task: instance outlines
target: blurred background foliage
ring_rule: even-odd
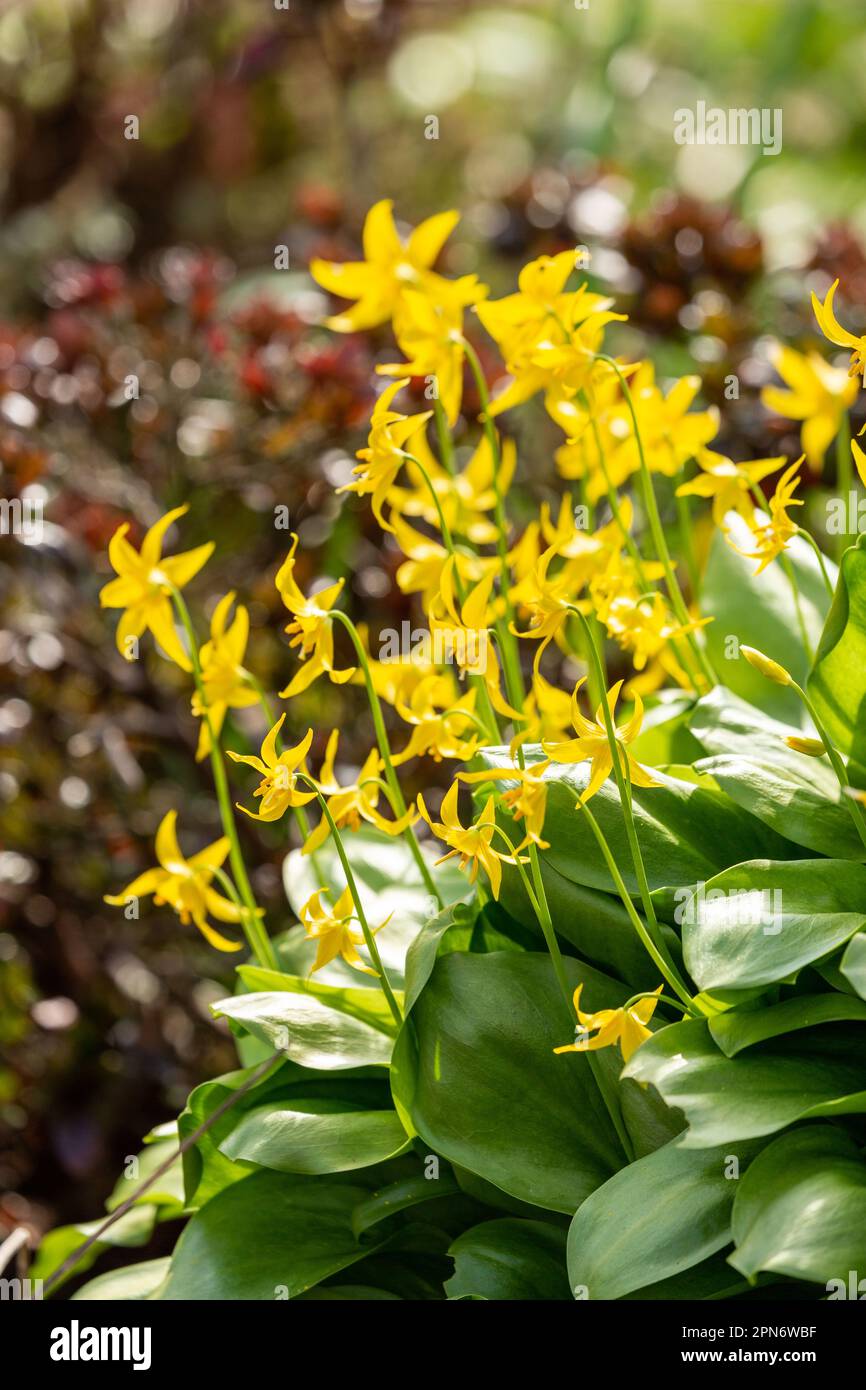
[[[190,502],[179,550],[213,537],[218,552],[191,589],[201,628],[219,596],[232,586],[251,607],[250,664],[273,691],[292,671],[272,576],[289,538],[274,526],[274,508],[287,506],[303,550],[301,581],[346,574],[349,606],[374,632],[412,615],[393,578],[400,558],[356,499],[333,495],[348,475],[375,393],[374,365],[395,356],[384,333],[337,339],[316,325],[328,305],[304,271],[310,256],[354,257],[365,209],[387,195],[407,223],[452,205],[464,213],[441,266],[450,275],[477,270],[497,294],[509,291],[524,260],[578,244],[588,247],[591,280],[630,314],[612,337],[618,352],[651,355],[663,377],[699,370],[706,400],[724,407],[719,447],[738,458],[799,451],[797,427],[761,407],[770,337],[816,346],[807,292],[842,276],[841,317],[856,332],[866,331],[866,29],[852,0],[759,0],[724,6],[674,0],[475,4],[443,0],[121,0],[32,0],[0,11],[0,482],[4,494],[45,504],[43,539],[0,537],[0,1048],[0,1229],[25,1221],[36,1230],[96,1210],[143,1133],[178,1110],[194,1082],[232,1066],[233,1047],[207,1011],[230,981],[231,967],[165,911],[129,921],[101,901],[150,862],[153,832],[167,808],[180,807],[182,841],[192,849],[220,833],[207,766],[193,763],[196,732],[184,679],[143,644],[143,660],[127,666],[114,651],[113,618],[97,608],[109,537],[121,520],[132,519],[134,539],[169,506]],[[673,111],[696,104],[783,109],[783,152],[770,158],[755,146],[677,146]],[[370,744],[355,690],[318,683],[293,709],[295,728],[343,726],[342,762],[357,766]],[[514,421],[521,453],[516,515],[559,493],[551,456],[561,437],[539,409]],[[290,922],[279,879],[286,829],[242,830],[273,932]],[[478,402],[467,388],[459,442],[472,445]],[[262,734],[255,709],[231,729],[236,747]],[[809,514],[820,531],[822,482],[812,478]],[[476,339],[491,379],[502,370],[479,332]],[[288,249],[288,270],[274,269],[275,247]],[[139,375],[139,398],[127,399],[124,380]],[[740,395],[724,396],[733,373]]]

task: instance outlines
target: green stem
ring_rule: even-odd
[[[211,765],[224,833],[229,841],[230,860],[236,884],[248,914],[248,921],[245,930],[251,949],[260,964],[271,969],[278,969],[278,962],[271,942],[262,924],[258,908],[247,873],[235,823],[224,759],[219,741],[215,736],[210,718],[209,705],[202,675],[198,643],[187,606],[179,589],[171,584],[169,591],[188,640],[195,683],[209,736]]]
[[[829,597],[832,600],[835,594],[834,587],[830,579],[825,562],[825,558],[820,548],[812,534],[804,528],[798,526],[797,534],[803,538],[811,547],[815,554],[818,561],[824,583]]]
[[[587,393],[584,389],[580,394],[589,414],[599,463],[605,482],[607,497],[613,515],[621,534],[628,553],[634,565],[643,592],[650,592],[652,587],[647,577],[640,552],[622,516],[614,486],[607,470],[606,462],[598,428]],[[696,694],[700,694],[699,686],[692,671],[691,663],[680,648],[677,640],[672,638],[671,645],[680,666],[688,676]]]
[[[854,488],[850,425],[848,413],[843,411],[836,440],[837,487],[843,499],[845,516],[848,517],[850,495]],[[846,521],[846,529],[837,537],[837,549],[839,560],[847,547],[850,539]]]
[[[651,475],[646,460],[632,394],[625,376],[615,359],[605,354],[597,354],[597,360],[606,362],[617,375],[631,417],[638,454],[645,508],[656,553],[664,569],[666,586],[675,613],[681,625],[688,626],[691,620],[675,573],[660,517]],[[697,641],[693,632],[688,632],[685,637],[711,686],[718,684],[718,679],[704,649]]]
[[[339,609],[333,609],[331,615],[343,624],[351,639],[363,673],[379,749],[383,762],[386,778],[401,816],[407,813],[406,803],[394,767],[380,699],[374,685],[366,652],[352,620]],[[421,875],[422,880],[431,896],[435,898],[441,909],[446,905],[433,879],[412,827],[408,826],[403,833]]]
[[[453,440],[445,411],[438,394],[434,399],[434,416],[442,463],[452,477],[456,475],[456,460]]]
[[[783,548],[779,556],[780,561],[791,591],[801,639],[806,654],[811,664],[814,658],[814,650],[810,641],[808,630],[802,608],[801,598],[794,571],[787,554]],[[758,509],[764,512],[766,508],[766,500],[757,485],[751,484],[750,491],[753,499]]]
[[[620,747],[607,699],[601,701],[602,714],[611,754],[611,760],[620,800],[624,825],[649,932],[658,953],[666,959],[669,973],[666,977],[672,985],[675,977],[679,982],[676,992],[685,991],[684,997],[690,1000],[663,939],[656,916],[634,821],[630,784],[622,768]],[[587,637],[591,659],[600,675],[601,670],[598,654],[588,622],[579,609],[575,609]]]
[[[355,877],[344,846],[341,834],[334,820],[325,798],[312,778],[306,774],[299,772],[296,776],[308,784],[315,792],[323,813],[329,824],[330,829],[353,901],[366,946],[395,1022],[399,1028],[403,1021],[403,1016],[383,966],[374,935],[369,926]]]
[[[859,803],[848,795],[849,780],[841,756],[832,741],[809,696],[795,681],[791,681],[791,686],[800,697],[811,718],[815,728],[824,746],[840,785],[844,802],[848,807],[862,842],[866,848],[866,819]]]

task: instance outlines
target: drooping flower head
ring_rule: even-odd
[[[863,376],[866,369],[866,336],[856,336],[842,326],[837,320],[833,305],[835,293],[840,281],[836,279],[831,286],[823,302],[819,301],[815,293],[811,296],[813,310],[820,329],[825,338],[836,345],[849,348],[852,354],[849,370],[850,377]]]
[[[255,813],[242,806],[237,807],[254,820],[273,821],[281,818],[287,809],[305,805],[316,798],[316,791],[301,791],[297,776],[312,743],[313,732],[310,728],[302,741],[292,748],[276,753],[280,731],[286,716],[285,712],[267,734],[261,746],[261,756],[241,755],[229,749],[229,756],[233,761],[253,767],[264,778],[253,795],[261,799],[260,811]]]
[[[371,751],[353,782],[341,784],[337,778],[335,768],[340,732],[335,729],[330,733],[324,759],[318,777],[314,779],[319,790],[325,798],[331,815],[338,829],[346,827],[356,831],[363,820],[391,837],[398,836],[417,820],[417,813],[410,810],[396,820],[391,820],[381,815],[377,809],[381,793],[380,775],[383,767],[381,756],[375,749]],[[313,830],[303,846],[303,854],[312,854],[330,835],[330,824],[323,814],[317,827]]]
[[[766,407],[784,418],[802,421],[801,441],[804,452],[811,468],[818,472],[822,470],[827,449],[839,430],[845,411],[854,403],[858,390],[856,380],[842,369],[834,367],[814,351],[802,354],[789,347],[777,344],[771,349],[770,358],[778,374],[789,389],[783,390],[775,386],[766,386],[761,393],[761,400]]]
[[[418,795],[418,806],[422,816],[438,839],[450,846],[449,851],[436,862],[441,863],[459,854],[461,870],[469,868],[469,877],[471,884],[476,881],[480,865],[488,876],[493,897],[498,899],[501,884],[502,862],[511,864],[515,862],[512,856],[504,854],[493,847],[496,821],[493,795],[489,797],[476,821],[467,828],[460,822],[458,810],[458,783],[454,781],[443,799],[441,807],[441,821],[434,821],[428,812],[422,796]]]
[[[647,1025],[656,1007],[663,986],[659,986],[653,994],[643,997],[633,1004],[616,1009],[605,1009],[591,1014],[582,1012],[579,1005],[583,984],[574,991],[573,1003],[579,1024],[574,1043],[553,1049],[556,1054],[593,1051],[619,1043],[623,1059],[627,1062],[640,1045],[653,1034]]]
[[[595,721],[589,720],[581,713],[578,702],[578,694],[587,677],[583,677],[576,684],[572,698],[572,721],[577,737],[560,743],[543,743],[544,751],[552,761],[567,763],[590,761],[590,774],[587,787],[579,799],[580,804],[586,803],[596,794],[613,770],[612,752],[606,730],[601,706],[597,709]],[[616,726],[615,708],[623,683],[621,679],[607,692],[606,701],[614,731],[623,775],[634,785],[647,788],[659,785],[645,768],[634,759],[628,748],[640,731],[643,719],[643,705],[639,695],[635,699],[635,707],[631,718],[623,726]]]
[[[301,908],[299,915],[308,937],[318,941],[317,955],[309,973],[315,973],[339,956],[354,968],[370,975],[377,975],[377,971],[365,964],[356,947],[364,944],[363,930],[351,928],[351,924],[355,919],[355,911],[351,893],[348,886],[331,907],[322,902],[323,897],[331,893],[326,887],[315,890]],[[390,916],[372,930],[373,936],[390,922]]]
[[[215,870],[221,868],[229,851],[228,837],[221,838],[187,860],[179,848],[176,832],[177,811],[171,810],[164,817],[156,833],[155,850],[159,866],[147,870],[130,882],[120,894],[104,897],[108,904],[125,907],[130,899],[152,895],[155,905],[169,904],[186,926],[191,920],[212,946],[221,951],[232,952],[241,949],[241,943],[230,941],[212,927],[207,918],[212,917],[224,923],[239,923],[242,919],[241,910],[232,902],[215,891],[211,885]]]
[[[211,620],[210,640],[202,646],[200,654],[201,675],[205,698],[204,705],[198,690],[192,695],[192,713],[202,720],[196,757],[201,761],[211,750],[210,730],[218,739],[228,709],[251,707],[258,702],[258,696],[250,683],[250,675],[243,665],[249,630],[248,610],[239,604],[232,623],[227,619],[236,595],[230,591],[218,603]],[[209,717],[204,720],[205,706]]]
[[[280,692],[280,698],[288,698],[306,689],[322,674],[327,674],[334,683],[343,684],[353,677],[356,668],[335,669],[334,660],[332,608],[343,588],[343,579],[309,597],[303,594],[294,576],[297,535],[293,535],[291,549],[276,577],[276,586],[286,607],[293,616],[293,621],[286,626],[286,632],[291,638],[290,646],[298,649],[304,663],[284,691]]]

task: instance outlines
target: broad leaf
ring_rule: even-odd
[[[809,681],[809,693],[834,743],[859,766],[861,774],[866,765],[866,536],[861,535],[842,557],[840,577]]]
[[[702,613],[714,619],[705,630],[709,655],[721,680],[738,695],[772,714],[799,722],[802,708],[793,692],[763,678],[742,656],[731,660],[731,638],[755,647],[783,665],[802,686],[807,678],[808,660],[794,611],[791,585],[780,562],[776,561],[756,576],[756,562],[738,553],[719,530],[714,533],[700,598]],[[795,535],[785,552],[795,577],[805,624],[813,650],[817,645],[830,603],[817,559],[806,542]],[[736,513],[728,513],[729,537],[744,551],[753,544],[750,530]],[[825,562],[832,581],[836,568],[828,558]]]
[[[701,990],[740,988],[778,982],[791,977],[804,966],[834,951],[866,924],[866,866],[845,861],[822,859],[790,862],[756,861],[735,866],[710,880],[682,905],[683,941],[686,966]]]
[[[862,933],[854,936],[847,946],[839,966],[842,975],[854,989],[861,999],[866,1000],[866,935]]]
[[[524,1201],[569,1213],[624,1160],[585,1054],[554,1055],[554,1047],[571,1042],[574,1030],[548,958],[534,953],[497,952],[487,955],[452,953],[439,959],[398,1041],[392,1071],[393,1092],[430,1148]],[[621,1004],[625,999],[624,988],[573,960],[565,961],[571,989],[584,980],[583,1007],[594,1009]]]
[[[368,1187],[311,1177],[262,1171],[236,1183],[216,1196],[191,1218],[175,1249],[167,1278],[155,1297],[165,1300],[270,1300],[292,1298],[371,1253],[371,1243],[359,1244],[351,1230],[352,1208],[369,1194]]]
[[[131,1265],[96,1276],[71,1295],[71,1301],[137,1301],[147,1299],[162,1283],[168,1271],[170,1261],[168,1256]]]
[[[756,1146],[722,1147],[695,1152],[675,1141],[625,1167],[585,1200],[574,1216],[568,1236],[568,1276],[574,1297],[611,1301],[675,1275],[704,1261],[730,1242],[730,1216],[737,1185],[735,1178],[752,1156]]]
[[[490,1300],[568,1300],[570,1296],[566,1266],[566,1232],[545,1222],[504,1218],[485,1222],[468,1230],[455,1241],[449,1251],[455,1262],[455,1273],[444,1285],[450,1299],[474,1297]]]
[[[215,1016],[228,1018],[231,1022],[266,1042],[276,1051],[306,1067],[333,1071],[367,1065],[388,1065],[394,1038],[381,1029],[332,1007],[313,995],[288,991],[270,991],[231,997],[211,1006]]]
[[[715,1046],[705,1021],[689,1020],[659,1030],[638,1049],[625,1068],[624,1076],[655,1086],[668,1105],[682,1109],[689,1127],[679,1142],[688,1148],[703,1148],[771,1134],[798,1120],[819,1116],[866,1112],[866,1056],[860,1028],[845,1024],[798,1033],[750,1048],[734,1058],[728,1058]]]
[[[760,1271],[773,1271],[826,1284],[839,1279],[848,1297],[849,1271],[862,1273],[866,1268],[866,1165],[855,1143],[842,1129],[828,1125],[813,1125],[784,1134],[761,1152],[738,1187],[733,1214],[733,1234],[736,1246],[729,1262],[750,1278]]]
[[[228,1159],[252,1163],[278,1171],[313,1174],[337,1172],[366,1167],[385,1160],[404,1149],[409,1140],[394,1110],[368,1111],[351,1107],[344,1101],[311,1098],[292,1102],[275,1100],[249,1111],[219,1146]]]
[[[818,995],[799,995],[777,1004],[749,1010],[736,1009],[727,1011],[709,1019],[709,1029],[714,1041],[727,1057],[733,1057],[743,1050],[774,1037],[827,1023],[849,1021],[866,1022],[866,1002],[844,994],[835,993]]]

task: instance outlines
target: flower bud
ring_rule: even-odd
[[[811,757],[821,757],[827,752],[821,740],[808,737],[788,736],[785,740],[787,746],[793,750]]]
[[[740,651],[749,663],[765,677],[783,686],[789,686],[793,683],[793,679],[789,672],[781,665],[756,649],[744,645],[740,647]]]

